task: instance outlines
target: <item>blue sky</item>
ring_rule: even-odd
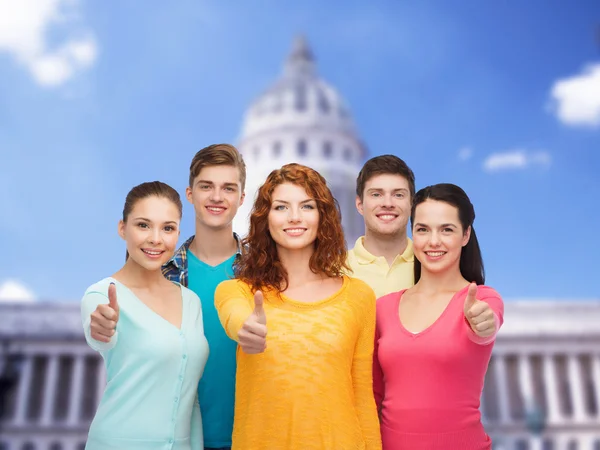
[[[505,2],[458,1],[302,2],[273,1],[243,2],[106,2],[47,0],[41,2],[0,2],[0,228],[4,257],[0,262],[0,284],[20,285],[40,300],[78,300],[87,286],[119,269],[126,248],[115,232],[127,191],[137,183],[159,178],[184,192],[189,162],[197,150],[214,142],[236,142],[246,107],[278,77],[295,34],[304,33],[315,53],[320,75],[338,89],[349,105],[370,156],[391,152],[405,159],[416,173],[418,188],[437,182],[456,182],[470,194],[477,213],[475,226],[483,249],[489,283],[507,298],[600,298],[600,290],[594,281],[599,268],[600,126],[600,4],[596,0]],[[192,209],[186,205],[181,239],[193,232]]]

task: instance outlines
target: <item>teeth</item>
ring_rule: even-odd
[[[149,251],[145,250],[141,250],[144,252],[150,255],[157,256],[161,254],[163,252],[158,251],[158,252]]]
[[[284,230],[288,233],[299,233],[304,231],[305,230],[300,228],[298,229],[290,229]]]
[[[220,212],[224,210],[224,208],[207,207],[207,209],[208,209],[215,212]]]
[[[395,218],[397,216],[393,215],[379,215],[378,217],[384,220],[390,220]]]
[[[441,251],[439,252],[427,252],[425,253],[429,256],[436,257],[444,255],[446,253]]]

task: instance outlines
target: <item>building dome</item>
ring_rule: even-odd
[[[281,77],[251,104],[245,115],[238,147],[246,162],[247,170],[246,200],[234,222],[234,230],[243,235],[247,234],[248,218],[257,189],[262,185],[270,172],[288,163],[295,162],[306,165],[318,171],[325,177],[342,210],[343,224],[348,243],[352,244],[354,239],[364,231],[363,223],[355,208],[354,191],[355,181],[365,153],[365,148],[358,137],[354,123],[346,103],[336,90],[317,75],[314,57],[304,38],[300,37],[294,41],[290,54],[286,59]]]

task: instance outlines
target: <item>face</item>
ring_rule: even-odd
[[[380,174],[372,177],[366,182],[362,200],[357,196],[356,205],[358,211],[364,218],[366,230],[377,235],[391,236],[406,234],[406,228],[410,214],[411,202],[409,185],[407,180],[403,176],[392,174]]]
[[[460,258],[463,247],[468,243],[470,235],[470,226],[465,233],[460,222],[457,208],[447,203],[433,200],[427,200],[416,207],[413,229],[413,240],[415,257],[421,262],[422,270],[437,273],[449,270],[455,270],[459,268]]]
[[[271,209],[268,216],[268,223],[269,231],[278,248],[293,250],[305,249],[314,245],[317,235],[320,217],[316,201],[308,195],[305,189],[293,184],[285,183],[276,187],[273,191]]]
[[[166,263],[172,256],[176,248],[179,235],[180,213],[176,205],[166,198],[151,196],[138,201],[134,206],[128,217],[126,222],[119,221],[119,234],[126,242],[129,258],[134,262],[148,270],[160,270],[162,265]]]
[[[186,188],[186,198],[194,207],[197,224],[207,228],[216,230],[231,226],[233,220],[244,199],[244,195],[242,191],[239,171],[235,166],[205,166],[195,179],[192,187]]]

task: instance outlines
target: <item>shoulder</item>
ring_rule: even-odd
[[[194,301],[198,302],[200,300],[198,295],[193,291],[187,287],[184,286],[179,283],[173,283],[175,284],[179,287],[181,288],[182,297],[187,300],[190,301]]]
[[[245,296],[252,295],[251,291],[251,287],[245,282],[241,280],[234,279],[222,281],[217,287],[215,293],[215,297],[219,296],[243,293]]]
[[[347,276],[348,282],[348,289],[350,289],[353,295],[357,295],[371,297],[375,300],[375,294],[372,288],[364,281],[358,278],[350,277],[352,276]]]
[[[390,307],[391,306],[395,306],[398,302],[400,298],[407,289],[402,290],[398,291],[387,294],[377,299],[377,309],[382,310]]]
[[[113,280],[109,277],[107,277],[91,285],[85,290],[84,297],[96,294],[100,294],[107,297],[108,295],[108,288],[110,284]]]

